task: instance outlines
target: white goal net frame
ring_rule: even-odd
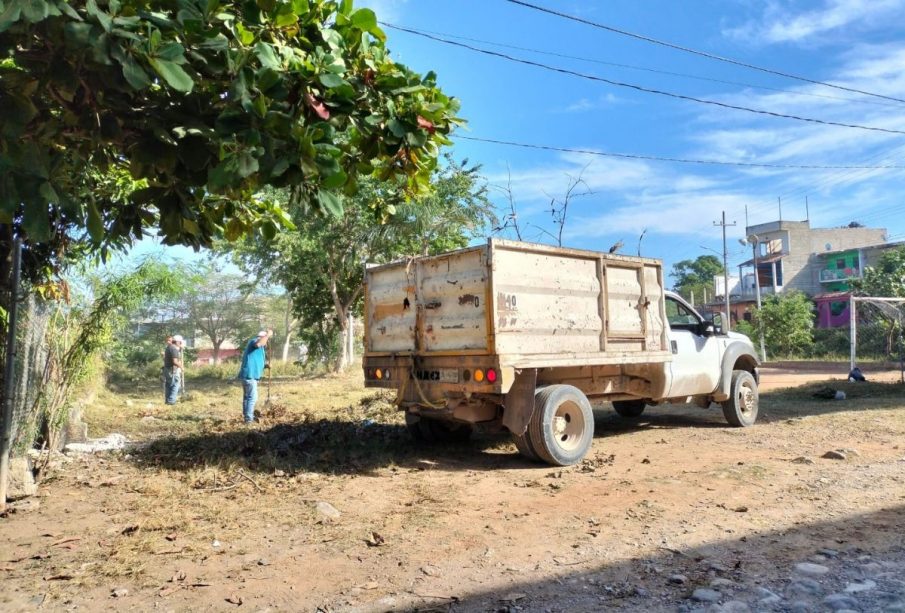
[[[857,364],[858,314],[858,303],[873,305],[876,313],[888,320],[899,324],[900,344],[901,336],[905,330],[905,298],[895,297],[850,296],[849,300],[850,332],[850,369],[854,369]],[[902,381],[905,382],[905,366],[901,352],[904,348],[900,347],[900,370],[902,374]]]

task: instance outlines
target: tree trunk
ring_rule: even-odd
[[[341,346],[337,360],[334,367],[334,373],[342,373],[348,364],[347,343],[347,336],[348,332],[347,317],[344,309],[338,309],[337,317],[339,321],[340,337]]]
[[[287,363],[289,358],[290,344],[292,331],[288,328],[287,329],[286,336],[283,344],[282,353],[282,362]]]
[[[213,342],[212,354],[213,360],[213,364],[216,365],[220,363],[219,356],[220,352],[220,348],[223,340]]]
[[[286,335],[283,345],[282,354],[282,362],[287,364],[288,360],[290,347],[290,341],[292,333],[292,323],[291,319],[292,305],[291,297],[287,301],[287,305],[284,314],[284,327]]]

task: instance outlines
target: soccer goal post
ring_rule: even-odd
[[[877,297],[851,296],[849,305],[850,325],[850,370],[857,366],[859,333],[859,327],[863,331],[867,325],[871,330],[879,329],[882,334],[882,340],[885,346],[879,353],[887,358],[893,357],[898,359],[903,383],[905,380],[905,340],[903,340],[903,330],[905,330],[905,298],[897,297]]]

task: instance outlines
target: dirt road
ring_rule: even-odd
[[[415,447],[386,404],[359,389],[366,401],[324,416],[315,409],[324,394],[344,394],[358,379],[283,385],[278,398],[286,413],[251,432],[236,425],[235,390],[199,392],[188,413],[169,414],[146,408],[151,392],[108,394],[96,410],[98,422],[121,425],[133,438],[186,427],[173,437],[120,454],[65,457],[44,484],[37,508],[23,508],[1,520],[3,610],[90,610],[409,611],[596,611],[613,609],[655,611],[905,611],[905,392],[896,385],[831,383],[848,394],[845,401],[818,400],[809,389],[768,391],[762,397],[760,423],[749,429],[728,429],[718,408],[652,407],[634,422],[617,417],[606,404],[598,407],[594,450],[581,465],[560,470],[523,461],[505,436],[483,435],[465,446]],[[778,389],[806,375],[764,372],[764,389]]]

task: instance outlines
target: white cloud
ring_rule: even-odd
[[[620,99],[612,93],[608,93],[594,99],[582,98],[563,108],[556,108],[553,112],[571,113],[584,112],[612,107],[617,104],[621,103]]]
[[[506,171],[496,171],[487,178],[492,185],[505,186],[509,181],[514,196],[517,202],[535,203],[540,201],[548,202],[551,197],[562,197],[572,182],[580,177],[584,185],[592,192],[605,192],[626,190],[653,179],[653,172],[647,164],[639,161],[622,160],[577,153],[561,153],[557,163],[553,164],[512,171],[510,176]]]
[[[359,7],[366,7],[373,10],[379,20],[388,21],[397,21],[402,15],[404,6],[409,0],[359,0],[355,5]]]
[[[567,106],[564,110],[564,112],[578,112],[590,110],[594,108],[594,104],[590,100],[586,98],[581,98],[581,99]]]
[[[717,220],[721,211],[725,210],[730,221],[740,215],[742,225],[744,206],[750,202],[750,196],[742,193],[714,191],[686,191],[678,189],[654,193],[642,192],[629,197],[627,202],[613,209],[595,215],[590,211],[574,218],[567,228],[569,238],[591,238],[624,234],[634,236],[647,229],[648,236],[665,235],[683,235],[712,237],[712,221]]]
[[[900,16],[905,3],[901,0],[827,0],[824,5],[817,9],[801,13],[797,13],[778,2],[767,2],[763,18],[757,22],[750,22],[739,27],[726,30],[724,34],[730,37],[757,43],[800,43],[813,40],[821,35],[849,28],[874,24],[889,17]]]

